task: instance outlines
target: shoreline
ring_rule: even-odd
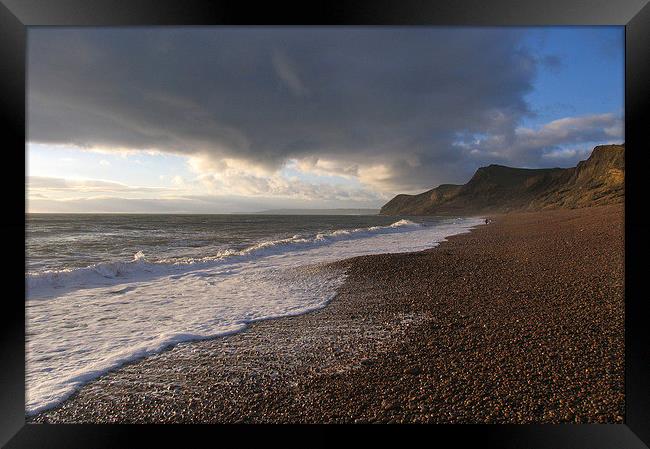
[[[178,344],[220,338],[243,331],[255,322],[305,314],[322,308],[328,304],[336,294],[338,286],[321,287],[324,280],[340,286],[345,278],[345,270],[333,266],[344,260],[363,255],[399,252],[416,252],[434,247],[448,236],[468,232],[483,222],[476,218],[434,219],[433,233],[425,234],[426,237],[417,237],[417,233],[409,233],[401,238],[402,226],[407,226],[406,231],[420,231],[429,226],[414,226],[413,221],[389,217],[391,224],[371,227],[357,227],[350,230],[342,229],[340,240],[345,244],[342,249],[323,255],[304,259],[299,265],[288,263],[292,267],[281,270],[291,280],[291,273],[301,271],[303,276],[298,276],[298,280],[303,286],[295,292],[296,300],[292,302],[298,307],[286,308],[281,306],[275,309],[267,307],[266,313],[245,317],[238,321],[231,320],[232,326],[215,326],[205,327],[195,333],[190,330],[178,330],[168,333],[163,333],[164,337],[156,341],[155,345],[148,344],[144,350],[136,351],[129,351],[129,341],[123,347],[115,345],[115,339],[109,340],[103,339],[104,345],[94,345],[95,350],[82,351],[100,360],[92,370],[78,370],[67,384],[56,379],[65,379],[65,376],[51,376],[49,382],[50,391],[54,390],[53,386],[59,389],[54,395],[45,396],[49,391],[45,388],[45,395],[39,389],[40,378],[30,377],[28,369],[27,385],[34,387],[33,391],[27,390],[27,399],[26,416],[32,416],[57,407],[80,388],[96,379],[129,363],[133,363],[169,349]],[[113,299],[112,295],[121,293],[120,283],[128,283],[132,278],[122,282],[117,282],[113,288],[104,288],[95,295],[102,308]],[[87,320],[93,321],[95,317],[102,317],[101,321],[111,318],[111,311],[94,309],[94,313],[82,313],[76,322],[83,323]],[[202,291],[177,289],[177,293],[201,305]],[[171,318],[176,318],[174,312],[167,306],[158,310],[154,308],[147,316],[154,321],[161,312]],[[147,298],[148,292],[145,288],[142,292],[126,298],[131,303],[140,303]],[[227,307],[227,298],[216,289],[213,299],[207,299],[207,303],[213,302],[217,298]],[[277,302],[278,296],[273,294],[260,303],[259,307]],[[44,322],[49,313],[60,315],[59,310],[40,312],[40,321]],[[37,371],[38,364],[30,365],[30,360],[36,357],[28,352],[27,368]],[[209,310],[207,314],[187,314],[205,320],[214,315]],[[396,232],[397,236],[385,242],[381,242],[381,234],[392,234]],[[57,342],[61,337],[54,333],[50,333],[51,338],[40,343]],[[369,246],[364,237],[380,237],[379,241]],[[49,304],[34,301],[27,303],[29,313],[31,307]],[[308,245],[317,252],[320,245],[326,248],[330,246],[317,241],[315,245]],[[111,357],[101,358],[102,353],[110,353],[120,352],[119,357]],[[191,263],[184,266],[188,272],[196,271],[196,266]],[[257,288],[257,296],[266,294],[266,290]],[[355,243],[357,232],[362,237],[359,243]],[[247,297],[254,300],[256,295],[249,292]],[[291,254],[293,249],[286,250],[279,253]],[[38,345],[34,343],[31,348],[37,352]],[[336,236],[337,230],[325,235]],[[46,353],[40,360],[49,360]],[[123,290],[128,291],[134,288],[127,286]],[[146,334],[140,341],[148,341]],[[68,314],[75,314],[74,310],[68,310]],[[47,365],[42,371],[49,373]],[[39,396],[48,400],[37,400]],[[229,310],[223,310],[227,317]],[[302,297],[308,301],[298,301]],[[114,317],[112,321],[122,321]],[[238,291],[234,289],[233,294],[237,295]],[[344,247],[347,239],[348,248]],[[89,270],[92,266],[81,269]],[[112,327],[106,326],[101,331]],[[32,378],[38,382],[31,383]],[[316,290],[310,287],[315,284]],[[248,248],[256,248],[256,244]],[[263,255],[262,262],[267,258]],[[206,290],[210,295],[212,290]]]
[[[57,407],[27,417],[28,422],[415,422],[446,423],[511,422],[621,422],[624,410],[623,367],[623,205],[596,208],[497,215],[489,226],[477,226],[468,233],[452,236],[436,247],[420,252],[361,256],[333,263],[348,268],[347,280],[327,306],[304,314],[251,323],[243,332],[213,339],[183,343],[157,354],[122,366],[88,383]]]

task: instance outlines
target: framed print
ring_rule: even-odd
[[[7,239],[2,361],[2,443],[9,447],[134,447],[161,442],[194,445],[192,438],[296,438],[335,444],[344,430],[371,440],[450,439],[458,445],[510,448],[644,448],[650,443],[648,334],[644,279],[648,246],[645,213],[647,152],[648,46],[650,7],[642,0],[617,2],[364,2],[290,6],[218,2],[3,1],[0,7],[3,116],[7,125],[4,228]]]

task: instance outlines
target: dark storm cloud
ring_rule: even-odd
[[[459,136],[478,135],[500,136],[504,145],[514,142],[517,123],[529,113],[524,97],[531,89],[539,60],[522,47],[520,31],[507,29],[359,28],[277,29],[160,28],[154,29],[34,29],[29,31],[28,104],[28,139],[33,142],[74,144],[87,147],[154,149],[202,158],[208,170],[221,166],[223,158],[234,158],[273,171],[289,159],[317,158],[338,163],[329,165],[330,172],[356,176],[370,184],[390,189],[418,189],[436,182],[463,180],[477,165]],[[542,64],[559,65],[552,56]]]

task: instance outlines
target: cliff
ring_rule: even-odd
[[[575,208],[624,202],[624,145],[606,145],[595,147],[588,159],[571,168],[525,169],[494,165],[479,168],[469,182],[463,185],[444,184],[421,194],[413,195],[399,194],[381,208],[380,215],[462,215],[562,208]]]

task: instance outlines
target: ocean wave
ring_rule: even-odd
[[[192,263],[163,263],[148,261],[144,252],[137,252],[130,261],[118,263],[107,263],[65,272],[49,273],[50,278],[32,278],[44,282],[36,290],[37,301],[27,300],[26,317],[29,331],[26,344],[26,413],[31,414],[57,405],[84,384],[106,372],[130,361],[153,354],[180,342],[209,338],[241,331],[251,322],[303,313],[323,307],[332,299],[346,278],[345,270],[322,266],[337,260],[371,254],[420,251],[434,247],[451,235],[467,232],[482,221],[449,219],[422,226],[402,219],[388,226],[332,231],[261,241],[242,249],[226,251],[210,260],[198,259]],[[59,282],[59,287],[52,287],[51,282]],[[276,253],[278,257],[261,257]]]
[[[60,294],[64,290],[98,287],[129,281],[144,280],[162,275],[174,274],[189,269],[204,268],[224,263],[249,261],[257,258],[278,255],[288,252],[309,249],[319,246],[331,244],[339,241],[371,237],[375,235],[398,232],[403,232],[418,228],[423,225],[406,219],[402,219],[386,226],[374,226],[365,228],[341,229],[309,235],[297,234],[291,237],[282,239],[262,241],[243,249],[227,249],[210,256],[193,258],[189,257],[179,257],[148,261],[142,251],[137,251],[131,261],[101,262],[87,267],[45,271],[38,273],[27,273],[26,278],[27,295],[29,299],[47,296],[54,292]]]

